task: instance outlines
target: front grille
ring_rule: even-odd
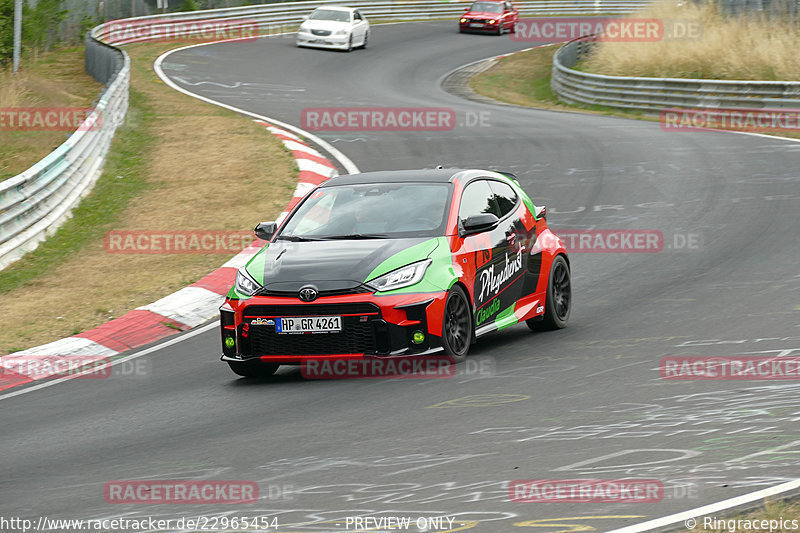
[[[322,290],[318,292],[318,297],[335,296],[370,293],[374,292],[374,290],[362,285],[362,286],[344,289],[328,290]],[[298,297],[299,291],[281,291],[271,290],[267,288],[263,288],[258,293],[259,296],[265,296],[300,299]]]
[[[329,36],[332,32],[328,30],[324,30],[314,29],[312,30],[311,30],[313,35],[318,36]]]
[[[372,322],[359,322],[355,316],[349,320],[343,319],[343,331],[339,333],[299,334],[276,334],[273,327],[250,327],[249,337],[252,355],[316,355],[377,353],[377,346],[374,328]]]
[[[342,303],[320,304],[298,304],[292,305],[254,305],[246,307],[243,312],[243,317],[277,317],[310,316],[335,315],[356,315],[379,314],[380,310],[375,304],[369,303]]]

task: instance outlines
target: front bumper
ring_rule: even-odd
[[[316,36],[309,32],[297,32],[296,42],[297,46],[337,49],[347,49],[349,45],[350,34],[339,36],[334,35],[324,36]]]
[[[309,304],[291,297],[257,296],[244,300],[227,300],[221,308],[220,331],[223,350],[222,361],[235,362],[258,360],[264,362],[284,364],[300,364],[306,360],[333,359],[358,359],[431,354],[442,350],[442,322],[446,292],[431,294],[410,294],[379,296],[372,294],[361,294],[321,297]],[[320,333],[288,334],[276,332],[275,319],[289,317],[331,316],[342,316],[342,331],[338,333]],[[423,332],[424,340],[419,341],[419,332]]]
[[[501,25],[499,22],[494,24],[490,24],[487,22],[470,21],[463,23],[459,22],[460,31],[465,32],[488,33],[497,33],[498,29]]]

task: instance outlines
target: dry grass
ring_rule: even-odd
[[[667,39],[651,43],[607,42],[599,43],[595,50],[583,65],[584,70],[599,74],[632,76],[751,80],[800,80],[800,23],[793,24],[777,17],[769,20],[755,17],[724,17],[717,12],[712,3],[695,4],[688,1],[683,7],[670,1],[658,3],[632,16],[636,18],[660,18],[668,29],[673,19],[700,23],[701,37],[693,39]]]
[[[0,71],[0,108],[15,107],[90,107],[103,87],[84,71],[83,49],[72,48],[53,52],[28,59],[16,75],[7,70]],[[66,140],[69,132],[49,131],[9,131],[0,129],[0,180],[9,178],[27,169]]]
[[[139,45],[127,48],[132,58],[132,89],[147,99],[154,118],[144,124],[154,141],[150,153],[142,153],[147,183],[142,192],[130,202],[111,229],[119,230],[250,229],[258,222],[278,215],[291,197],[296,180],[295,162],[279,141],[255,123],[236,114],[198,101],[171,89],[158,80],[151,68],[152,60],[170,45]],[[136,307],[150,303],[202,277],[226,261],[226,255],[121,255],[105,253],[101,239],[86,245],[62,263],[22,287],[8,291],[0,296],[0,323],[7,325],[0,332],[0,354],[35,346],[97,326]],[[134,114],[127,119],[134,123],[145,120]],[[24,313],[20,312],[20,302],[24,302]]]

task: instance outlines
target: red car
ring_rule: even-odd
[[[561,240],[547,228],[544,206],[536,206],[510,174],[482,170],[430,169],[363,173],[332,178],[310,192],[282,223],[268,222],[258,224],[255,235],[270,242],[241,268],[221,310],[222,359],[239,375],[253,377],[273,374],[280,365],[296,365],[328,360],[384,360],[443,352],[452,362],[463,361],[472,343],[485,334],[524,322],[533,330],[562,328],[567,324],[571,306],[570,264]]]
[[[463,33],[466,32],[486,32],[501,35],[507,31],[511,33],[515,33],[515,26],[519,19],[519,13],[509,1],[484,0],[474,1],[468,10],[460,19],[459,24],[459,31]]]

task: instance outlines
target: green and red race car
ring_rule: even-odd
[[[472,343],[481,335],[525,321],[533,329],[557,329],[566,326],[571,310],[570,262],[560,239],[547,228],[544,207],[536,207],[511,174],[482,170],[436,169],[374,172],[334,177],[311,191],[280,224],[267,221],[256,226],[256,236],[270,242],[241,269],[221,309],[222,359],[239,375],[250,377],[272,375],[280,365],[297,365],[309,360],[406,357],[442,353],[456,363],[465,358]]]

